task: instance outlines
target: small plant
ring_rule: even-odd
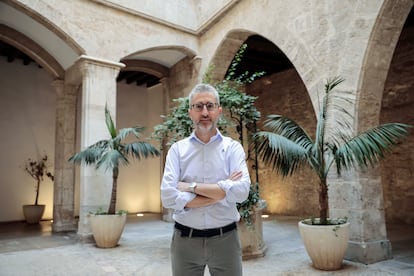
[[[36,182],[35,190],[36,192],[35,202],[34,205],[38,205],[38,200],[40,188],[40,184],[44,179],[45,176],[49,178],[53,181],[54,181],[54,177],[52,173],[48,170],[49,165],[48,167],[47,160],[48,162],[48,157],[46,154],[37,160],[34,160],[30,158],[28,159],[27,160],[24,167],[24,171],[32,177]]]

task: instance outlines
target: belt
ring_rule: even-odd
[[[218,228],[214,228],[202,230],[188,227],[181,224],[177,222],[175,222],[175,228],[179,230],[181,230],[181,236],[184,237],[211,237],[224,234],[224,233],[237,229],[237,226],[235,222],[232,223],[226,226]]]

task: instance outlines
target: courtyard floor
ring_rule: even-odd
[[[150,214],[143,217],[129,217],[118,247],[111,249],[99,249],[92,243],[79,242],[76,233],[51,233],[51,222],[43,221],[38,225],[28,225],[22,222],[16,223],[0,224],[0,276],[51,275],[61,276],[82,275],[129,275],[156,276],[171,275],[169,249],[171,236],[174,224],[160,220],[160,214]],[[298,217],[291,217],[271,216],[263,221],[263,236],[267,249],[264,257],[243,261],[244,275],[250,276],[277,275],[414,275],[414,226],[401,226],[395,225],[387,229],[393,248],[393,259],[369,265],[345,261],[341,270],[330,272],[319,271],[313,268],[300,238],[297,226]],[[205,275],[210,275],[206,269]]]

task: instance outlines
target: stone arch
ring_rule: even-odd
[[[43,68],[44,68],[47,73],[51,75],[56,79],[64,79],[64,70],[62,66],[58,63],[56,59],[39,45],[31,39],[17,31],[5,25],[0,24],[0,40],[1,40],[15,47],[29,56]]]
[[[1,7],[4,11],[5,17],[0,19],[7,24],[5,25],[0,25],[0,39],[12,45],[26,54],[38,63],[50,74],[57,79],[63,79],[65,70],[72,66],[80,55],[85,54],[85,50],[78,44],[66,33],[42,15],[37,12],[26,5],[16,2],[10,1],[6,3],[0,3]],[[60,46],[48,49],[44,44],[47,42]],[[13,16],[6,16],[11,13]],[[13,28],[5,26],[14,26]],[[24,21],[25,24],[19,23]]]
[[[251,35],[256,34],[256,33],[244,30],[235,30],[228,33],[217,48],[210,62],[210,66],[213,66],[214,69],[211,76],[213,80],[220,80],[224,79],[227,70],[233,58],[245,40]]]
[[[393,55],[406,19],[413,6],[412,1],[399,1],[385,0],[379,12],[370,37],[367,46],[360,72],[356,93],[356,107],[354,119],[355,123],[355,131],[359,133],[380,123],[381,108],[385,84]],[[350,241],[346,255],[346,259],[367,264],[391,258],[392,256],[390,239],[388,241],[384,212],[384,201],[380,169],[376,168],[365,171],[356,171],[348,187],[343,186],[343,192],[347,189],[357,191],[357,196],[349,195],[349,203],[345,205],[355,226],[351,232]]]
[[[155,77],[161,80],[170,77],[170,70],[179,63],[186,60],[191,62],[193,60],[197,58],[195,52],[185,47],[179,46],[167,46],[162,46],[153,47],[138,51],[127,56],[120,61],[126,65],[121,71],[135,71],[144,73]]]
[[[373,29],[368,45],[360,75],[360,80],[357,91],[357,130],[361,131],[379,123],[381,108],[381,104],[386,78],[396,45],[399,39],[405,21],[414,4],[410,1],[399,1],[385,0]]]
[[[23,52],[32,59],[54,80],[51,84],[54,88],[56,93],[56,112],[55,139],[54,144],[49,146],[54,149],[54,174],[55,176],[53,188],[53,231],[74,230],[75,225],[74,220],[74,197],[72,197],[74,190],[74,183],[72,179],[73,164],[66,164],[67,154],[74,150],[67,150],[62,146],[63,140],[69,138],[73,133],[65,132],[65,130],[74,129],[74,125],[64,126],[67,122],[72,122],[71,117],[75,116],[76,98],[77,93],[70,86],[65,87],[64,81],[67,77],[68,68],[73,65],[81,53],[86,52],[77,44],[61,29],[60,29],[46,18],[35,11],[28,6],[14,1],[7,1],[7,3],[0,2],[0,10],[2,11],[0,21],[5,23],[0,25],[0,39]],[[52,111],[55,107],[51,106]]]
[[[412,84],[414,80],[412,76],[413,65],[408,65],[412,58],[412,46],[408,47],[412,42],[412,23],[412,16],[414,12],[414,3],[410,1],[386,1],[381,10],[381,16],[375,26],[368,48],[367,54],[364,61],[366,61],[364,79],[361,78],[361,87],[359,95],[361,103],[358,107],[359,123],[358,130],[362,131],[367,128],[380,123],[399,122],[413,124]],[[396,148],[387,158],[385,162],[381,162],[378,170],[372,173],[378,180],[378,189],[382,190],[380,199],[384,212],[385,220],[388,226],[394,223],[413,224],[414,213],[412,207],[412,198],[407,191],[412,190],[413,146],[414,139],[411,134],[406,141]],[[375,74],[371,71],[377,69]],[[368,110],[361,108],[365,106]]]
[[[125,67],[120,70],[137,71],[139,71],[156,76],[157,78],[161,78],[168,77],[169,73],[169,69],[166,67],[155,62],[143,60],[122,60],[121,62],[125,64]]]
[[[302,81],[306,89],[311,100],[314,112],[319,109],[319,105],[317,92],[321,85],[325,80],[327,76],[321,74],[318,70],[319,67],[317,62],[310,56],[304,45],[293,36],[284,27],[280,27],[282,30],[270,32],[269,30],[263,30],[265,33],[259,33],[244,29],[237,29],[229,31],[219,44],[208,65],[214,67],[212,78],[214,80],[221,80],[223,79],[232,60],[237,51],[246,39],[252,35],[259,35],[274,43],[286,56],[293,65],[299,77]]]
[[[191,58],[195,56],[195,52],[187,47],[170,45],[161,45],[163,46],[159,46],[147,48],[143,50],[138,51],[132,54],[127,56],[128,57],[132,55],[145,53],[148,52],[162,50],[174,50],[178,52],[182,52],[185,55]]]

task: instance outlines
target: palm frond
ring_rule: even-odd
[[[342,131],[338,137],[338,129],[344,130],[348,129],[352,129],[352,123],[353,117],[350,111],[354,103],[353,94],[348,91],[342,91],[334,90],[335,87],[344,81],[344,78],[336,77],[327,81],[325,85],[325,94],[323,98],[318,120],[317,125],[316,136],[317,144],[322,143],[326,140],[330,141],[344,135]]]
[[[353,128],[353,116],[351,112],[354,107],[354,96],[351,92],[347,91],[337,91],[328,95],[327,94],[327,99],[325,117],[325,135],[329,141],[338,140],[336,143],[338,144],[343,138],[348,139],[352,136],[351,132]]]
[[[264,163],[272,166],[274,170],[279,172],[284,176],[292,175],[301,165],[306,164],[308,149],[300,144],[287,138],[284,136],[275,133],[264,131],[256,133],[253,137],[255,143],[257,147],[258,153]]]
[[[133,135],[137,138],[139,138],[141,137],[143,132],[144,132],[145,128],[141,126],[133,126],[135,127],[124,128],[120,130],[118,136],[120,141],[124,140],[127,136],[132,135]]]
[[[83,164],[90,165],[96,163],[100,158],[103,153],[107,150],[108,146],[108,141],[106,140],[101,140],[79,152],[70,157],[68,161],[78,164],[85,163]]]
[[[290,140],[304,148],[308,149],[312,147],[313,141],[303,128],[299,126],[296,122],[286,117],[279,115],[269,115],[266,120],[264,125],[265,129],[272,133],[277,134],[286,138]]]
[[[391,149],[409,135],[409,130],[412,126],[399,123],[388,123],[376,127],[366,131],[353,138],[346,143],[340,146],[334,153],[338,175],[343,168],[347,169],[354,166],[357,166],[362,168],[375,165],[380,159],[384,158],[385,154],[391,151]]]
[[[108,108],[106,104],[105,107],[105,120],[107,127],[108,130],[112,138],[115,138],[117,135],[116,128],[111,116]]]
[[[105,171],[110,170],[112,171],[115,168],[119,168],[120,165],[125,165],[129,164],[129,162],[127,158],[120,151],[113,149],[108,151],[101,155],[99,160],[96,163],[96,168],[103,168]]]
[[[345,79],[339,76],[337,76],[330,79],[329,78],[325,84],[325,93],[327,94],[332,91],[333,91],[334,88],[341,83],[344,82]]]
[[[141,141],[137,141],[139,142],[135,142],[127,144],[126,144],[124,149],[127,155],[130,155],[139,160],[143,158],[146,158],[150,156],[154,157],[159,156],[159,152],[156,147],[149,143]]]

